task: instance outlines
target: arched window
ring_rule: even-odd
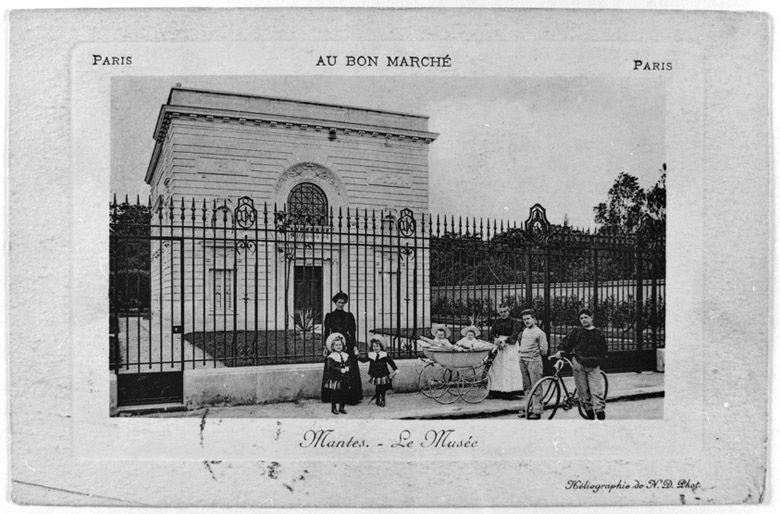
[[[328,205],[327,198],[322,189],[313,183],[303,182],[293,187],[288,197],[287,206],[288,211],[295,224],[316,225],[320,226],[327,224],[328,214]]]

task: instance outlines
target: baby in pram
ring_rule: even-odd
[[[488,349],[492,349],[494,345],[488,342],[477,339],[480,332],[479,328],[473,325],[466,327],[461,330],[461,335],[464,336],[453,345],[449,340],[450,332],[449,328],[444,325],[434,324],[431,329],[434,339],[422,337],[418,341],[418,345],[424,349],[444,349],[452,351],[462,351]]]
[[[463,337],[454,344],[458,347],[467,350],[473,350],[494,349],[494,344],[476,338],[482,333],[479,328],[474,325],[462,328],[460,333]]]

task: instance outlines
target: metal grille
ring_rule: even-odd
[[[635,233],[594,232],[549,224],[544,209],[536,204],[524,224],[485,219],[432,216],[404,209],[394,222],[373,209],[328,209],[324,193],[312,184],[300,184],[291,194],[290,210],[280,211],[246,197],[224,202],[174,198],[151,205],[112,202],[110,232],[110,368],[119,374],[135,375],[135,382],[123,376],[123,383],[143,401],[151,373],[179,373],[192,368],[246,366],[322,361],[322,315],[332,310],[331,297],[340,290],[350,295],[347,310],[355,315],[357,343],[362,351],[373,334],[383,335],[394,358],[416,358],[418,336],[428,336],[432,322],[449,326],[456,340],[464,326],[477,325],[486,337],[502,302],[516,318],[524,308],[533,308],[554,349],[571,328],[578,326],[577,311],[589,306],[609,345],[608,369],[650,369],[656,349],[665,346],[665,226],[647,222]],[[157,386],[167,398],[180,393],[163,384]],[[128,393],[127,404],[137,401]]]
[[[326,224],[328,209],[328,204],[326,195],[316,184],[305,182],[295,186],[290,193],[288,199],[288,211],[297,224],[301,224],[322,226]]]

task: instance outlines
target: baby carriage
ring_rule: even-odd
[[[489,377],[485,366],[490,349],[482,349],[459,351],[443,348],[424,348],[425,358],[421,358],[426,364],[419,373],[419,387],[422,394],[442,404],[449,404],[455,402],[459,398],[468,403],[479,403],[486,398],[490,389]]]

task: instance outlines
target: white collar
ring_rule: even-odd
[[[338,361],[342,360],[345,361],[348,359],[348,355],[344,352],[335,352],[335,351],[330,353],[328,357],[334,360],[334,361]]]
[[[370,352],[368,353],[368,357],[373,360],[376,360],[387,357],[387,353],[385,351],[381,351],[377,353],[375,352]]]

